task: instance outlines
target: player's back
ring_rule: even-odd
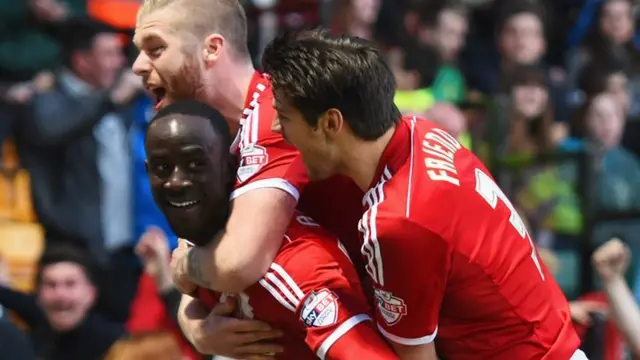
[[[237,316],[241,318],[250,318],[266,322],[284,333],[280,341],[286,351],[277,355],[277,359],[294,360],[317,359],[320,355],[324,357],[334,343],[345,333],[338,329],[348,330],[363,321],[369,321],[369,308],[355,271],[345,250],[334,236],[325,231],[309,217],[296,213],[285,235],[284,243],[266,275],[257,283],[242,293],[231,295],[200,289],[198,295],[210,308],[230,296],[236,296],[238,300]]]
[[[438,318],[436,343],[438,350],[446,358],[474,355],[477,359],[569,359],[580,343],[573,329],[566,299],[544,265],[539,260],[521,219],[480,161],[452,137],[429,121],[414,118],[402,120],[412,145],[406,161],[383,176],[378,197],[377,215],[381,220],[405,217],[429,234],[429,241],[443,241],[448,251],[446,283]],[[410,261],[425,261],[423,254],[416,254]]]

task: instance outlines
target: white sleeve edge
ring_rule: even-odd
[[[297,202],[299,199],[299,191],[290,183],[286,180],[281,178],[271,178],[267,179],[263,179],[248,183],[235,190],[231,193],[230,200],[232,200],[253,190],[264,188],[274,188],[282,190],[294,197]]]
[[[351,317],[345,321],[329,336],[325,340],[318,349],[316,353],[320,359],[324,360],[328,352],[333,345],[343,336],[350,330],[358,324],[364,321],[371,321],[370,315],[364,314],[360,314]]]
[[[415,346],[427,344],[432,342],[435,340],[437,333],[438,329],[437,325],[433,333],[429,335],[417,338],[405,338],[394,335],[384,330],[379,323],[377,326],[381,334],[387,338],[387,339],[396,343],[408,346]]]

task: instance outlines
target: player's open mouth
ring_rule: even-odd
[[[172,206],[178,208],[189,208],[194,206],[198,204],[199,202],[198,200],[188,201],[184,201],[180,202],[168,200],[168,203]]]
[[[164,88],[159,87],[157,88],[153,88],[152,87],[151,92],[153,95],[155,105],[155,109],[158,110],[162,108],[163,106],[163,101],[165,100],[166,94],[166,89]]]

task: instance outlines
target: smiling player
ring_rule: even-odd
[[[237,295],[241,317],[266,321],[284,332],[283,342],[284,352],[277,355],[277,359],[303,360],[320,358],[325,359],[348,360],[360,357],[370,360],[389,360],[398,359],[375,329],[368,314],[370,310],[352,263],[337,239],[324,231],[309,218],[297,213],[291,221],[284,236],[285,241],[266,275],[256,284]],[[155,201],[167,218],[175,234],[203,247],[222,232],[230,212],[229,198],[235,181],[236,158],[228,153],[231,140],[227,124],[220,114],[206,105],[192,100],[172,104],[159,111],[148,128],[145,146],[148,156],[149,177]],[[230,295],[200,288],[199,296],[210,308]],[[236,354],[240,359],[252,354],[248,352]]]

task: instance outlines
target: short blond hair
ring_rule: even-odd
[[[225,39],[239,55],[249,55],[247,43],[247,21],[244,9],[238,0],[144,0],[137,14],[137,22],[140,23],[142,18],[157,11],[172,9],[175,13],[173,19],[175,25],[200,38],[215,33],[222,35]]]

